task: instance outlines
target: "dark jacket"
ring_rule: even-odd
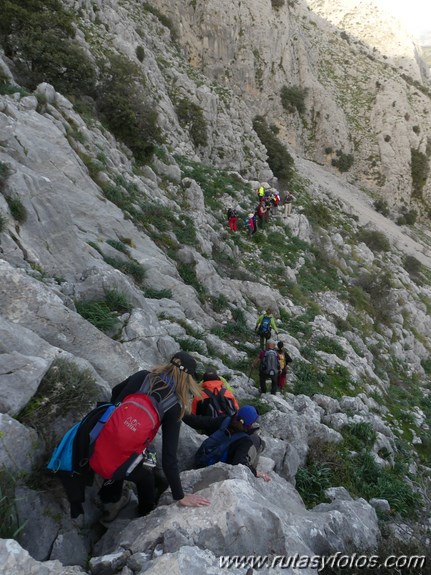
[[[78,430],[74,448],[74,469],[78,471],[72,475],[60,471],[58,475],[61,480],[70,503],[81,503],[85,501],[85,487],[92,484],[94,477],[94,471],[88,466],[89,454],[89,434],[107,406],[100,406],[92,411]],[[162,432],[162,467],[172,492],[172,496],[176,500],[182,499],[184,495],[181,484],[176,453],[177,449],[181,422],[180,418],[181,408],[179,402],[164,414],[161,424]],[[146,376],[150,372],[142,370],[132,375],[113,388],[110,401],[115,404],[123,401],[126,396],[138,391]],[[165,389],[159,389],[157,385],[152,394],[155,400],[162,399],[169,391]],[[162,383],[159,388],[164,388]]]
[[[184,495],[181,484],[179,473],[177,457],[177,451],[181,422],[180,416],[181,412],[181,407],[179,402],[166,412],[163,417],[161,422],[162,436],[162,467],[172,492],[172,495],[175,500],[183,499]],[[124,381],[113,388],[111,398],[112,403],[117,403],[124,400],[126,396],[137,392],[149,372],[144,370],[136,373],[130,376]],[[164,388],[164,384],[161,383],[160,387],[156,385],[151,395],[153,396],[156,401],[165,397],[170,392]]]
[[[249,430],[245,430],[249,437],[244,437],[233,443],[229,448],[227,462],[232,465],[243,464],[249,468],[255,476],[257,475],[256,468],[251,464],[250,459],[249,452],[255,443],[252,438],[252,436],[258,429],[257,427]],[[226,417],[225,415],[214,417],[186,414],[183,418],[184,423],[197,430],[203,431],[205,434],[210,435],[219,429]]]

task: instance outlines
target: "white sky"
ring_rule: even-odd
[[[431,30],[431,0],[374,0],[379,4],[383,6],[388,11],[400,19],[409,30],[414,34],[419,34],[422,32]]]

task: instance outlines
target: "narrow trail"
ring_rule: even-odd
[[[370,224],[386,235],[394,248],[408,255],[413,256],[424,265],[431,269],[431,251],[430,247],[412,238],[404,232],[403,228],[376,211],[373,207],[371,198],[365,193],[353,185],[343,181],[338,177],[317,164],[302,158],[296,158],[295,162],[301,175],[311,181],[313,185],[314,193],[318,193],[319,189],[331,196],[342,201],[347,206],[347,211],[358,216],[360,225]]]

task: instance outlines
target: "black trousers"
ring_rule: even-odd
[[[155,475],[154,470],[145,468],[140,464],[126,479],[135,483],[138,497],[139,514],[143,515],[154,509],[157,499]],[[124,480],[111,481],[106,480],[99,491],[100,500],[104,503],[112,503],[116,502],[121,498]]]
[[[266,382],[267,378],[271,380],[271,394],[276,394],[278,386],[278,372],[273,375],[268,375],[262,372],[261,371],[259,375],[260,381],[260,389],[262,393],[266,393],[267,391]]]

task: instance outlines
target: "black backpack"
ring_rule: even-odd
[[[200,402],[199,401],[197,413],[200,415],[204,415],[212,417],[216,417],[223,415],[231,416],[235,414],[237,410],[236,409],[232,399],[230,397],[226,397],[226,388],[222,387],[217,395],[213,393],[213,392],[206,388],[203,389],[204,393],[209,397]]]

